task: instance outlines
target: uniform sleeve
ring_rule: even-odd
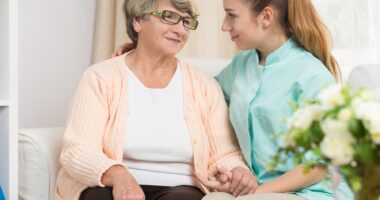
[[[300,98],[298,104],[303,105],[306,100],[316,100],[321,90],[333,84],[337,84],[334,78],[329,71],[325,70],[322,70],[318,72],[311,72],[299,81],[299,83],[301,90],[301,97],[303,98]]]
[[[96,75],[90,68],[83,75],[73,100],[69,114],[63,141],[63,148],[61,153],[60,162],[69,175],[75,179],[89,186],[104,186],[101,182],[102,175],[106,170],[115,165],[123,165],[123,164],[109,158],[103,151],[103,146],[102,144],[106,126],[109,118],[109,115],[107,99],[107,87]]]

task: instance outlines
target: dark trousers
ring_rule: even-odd
[[[191,186],[177,186],[173,187],[155,186],[151,186],[141,185],[145,195],[146,200],[201,200],[204,196],[204,194],[199,188]],[[103,188],[99,187],[90,187],[83,191],[79,199],[80,200],[113,200],[112,188],[108,187]]]

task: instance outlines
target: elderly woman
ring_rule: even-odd
[[[133,200],[137,199],[166,200],[176,199],[191,200],[201,199],[209,189],[201,185],[193,174],[199,174],[205,176],[216,171],[217,165],[243,173],[248,171],[243,160],[227,116],[227,109],[222,92],[215,80],[174,57],[184,46],[188,38],[190,30],[196,30],[198,23],[192,0],[126,0],[125,7],[128,34],[136,46],[135,50],[128,53],[105,61],[88,68],[83,76],[73,101],[67,124],[60,161],[62,165],[57,181],[56,198],[67,200],[79,199],[83,200],[96,199],[120,199]],[[256,180],[253,175],[248,177],[252,183]]]

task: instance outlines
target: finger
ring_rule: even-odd
[[[120,47],[117,52],[117,56],[119,56],[123,54],[124,48]]]
[[[115,51],[111,54],[110,58],[112,58],[116,56],[117,51]]]
[[[209,176],[212,176],[217,177],[219,173],[219,171],[217,170],[213,170],[210,174],[209,172]]]
[[[241,181],[242,177],[243,177],[241,173],[237,171],[233,171],[232,175],[231,184],[231,192],[235,191]]]
[[[224,184],[228,182],[229,180],[227,176],[228,175],[222,174],[218,174],[216,177],[218,181]]]
[[[235,190],[232,192],[237,195],[238,195],[247,187],[248,183],[250,180],[249,178],[245,177],[243,177],[241,181],[239,183]]]
[[[212,181],[208,180],[204,177],[199,174],[200,173],[195,173],[196,177],[199,181],[202,184],[207,187],[216,189],[217,188],[219,184],[217,183],[220,183],[216,181]]]
[[[253,180],[253,189],[256,190],[259,186],[259,184],[256,178]]]
[[[238,196],[243,196],[248,194],[249,192],[253,187],[253,181],[254,180],[250,179],[246,186],[238,193],[237,192]]]
[[[229,180],[233,179],[232,178],[232,174],[231,170],[229,170],[226,168],[220,165],[215,166],[217,167],[218,172],[220,172],[222,174],[226,175]]]
[[[257,188],[252,188],[248,193],[248,194],[252,194],[256,193]]]

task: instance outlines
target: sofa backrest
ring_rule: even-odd
[[[212,58],[180,58],[184,61],[195,66],[201,70],[212,76],[215,76],[230,63],[231,60],[230,59]]]
[[[380,87],[380,64],[371,64],[367,65],[360,65],[354,68],[351,72],[348,79],[348,83],[352,84],[353,86],[360,87],[364,87],[368,89],[374,89],[372,90],[379,89]]]

